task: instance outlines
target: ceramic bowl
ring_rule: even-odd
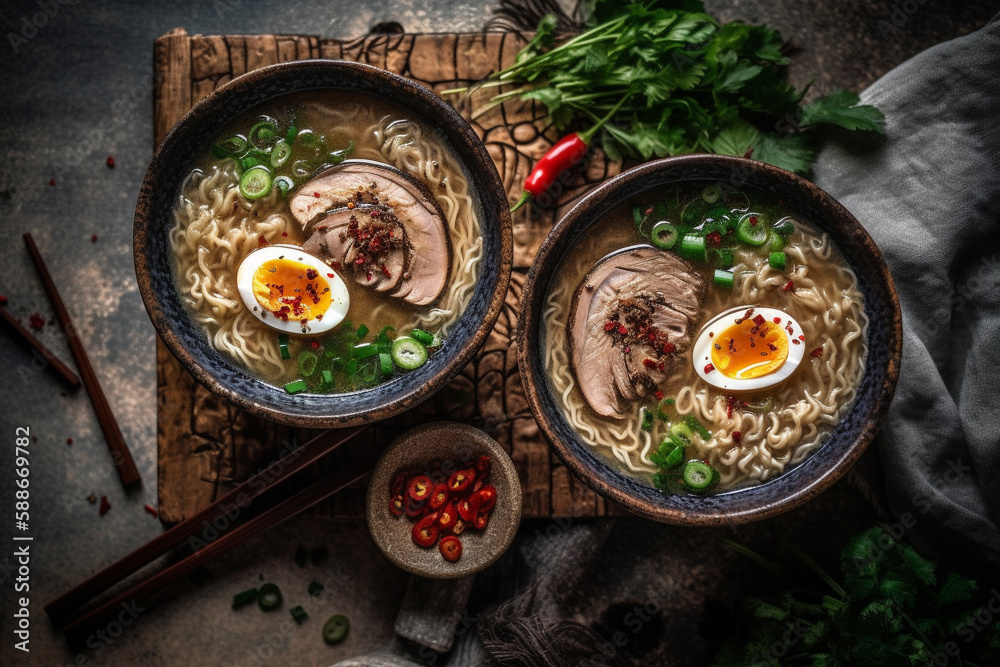
[[[568,468],[596,492],[635,513],[657,520],[676,524],[727,525],[762,519],[797,506],[820,493],[844,474],[869,445],[886,413],[898,378],[902,338],[899,305],[893,282],[880,252],[867,232],[843,206],[809,181],[772,166],[743,158],[709,155],[690,155],[659,160],[625,171],[589,193],[559,221],[542,244],[527,277],[517,335],[519,367],[531,410],[554,451]],[[563,415],[545,373],[543,355],[543,304],[548,286],[567,251],[585,234],[601,234],[599,221],[617,205],[639,194],[690,181],[730,183],[739,188],[745,185],[774,197],[829,233],[856,274],[869,319],[867,359],[855,401],[820,448],[800,464],[762,484],[710,495],[669,495],[620,469],[584,442]]]
[[[521,488],[517,472],[509,456],[492,438],[474,427],[454,422],[434,422],[407,431],[391,444],[377,463],[369,484],[367,500],[367,516],[369,528],[374,541],[390,560],[404,570],[427,578],[457,578],[482,570],[498,559],[510,547],[521,519]],[[435,459],[441,462],[439,473],[443,479],[466,461],[484,455],[491,457],[492,465],[488,482],[496,488],[497,500],[484,530],[466,529],[459,536],[463,546],[462,555],[457,562],[445,561],[436,545],[429,548],[420,547],[413,540],[411,534],[415,521],[404,516],[395,517],[390,510],[390,486],[397,473],[424,474]]]
[[[134,225],[134,254],[140,294],[159,337],[186,370],[206,388],[251,413],[275,421],[305,427],[341,427],[381,420],[418,404],[440,389],[469,361],[491,331],[504,300],[509,282],[512,260],[512,235],[508,201],[495,165],[472,127],[452,108],[427,88],[384,70],[350,61],[309,60],[283,63],[254,70],[227,83],[195,105],[170,131],[150,162],[138,199]],[[474,193],[483,236],[483,257],[474,291],[466,309],[443,346],[421,368],[368,390],[338,395],[289,394],[254,377],[209,344],[205,333],[182,302],[176,284],[168,233],[173,224],[172,211],[181,183],[204,148],[231,120],[245,110],[282,95],[315,89],[366,93],[398,106],[422,121],[450,146]]]

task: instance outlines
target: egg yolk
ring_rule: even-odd
[[[748,319],[731,326],[717,336],[711,351],[712,362],[715,368],[728,378],[743,379],[758,378],[777,371],[785,362],[788,356],[788,337],[780,325],[771,322]]]
[[[330,290],[328,281],[313,267],[296,261],[285,259],[274,259],[262,263],[253,273],[253,293],[258,303],[281,320],[297,320],[320,319],[330,306]]]

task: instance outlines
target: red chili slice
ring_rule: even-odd
[[[438,518],[438,524],[442,530],[450,529],[456,522],[458,515],[454,503],[449,502],[444,509],[440,511]]]
[[[475,466],[476,472],[481,476],[483,476],[490,471],[492,463],[490,456],[480,456],[476,461]]]
[[[459,493],[465,490],[473,483],[476,476],[475,469],[468,468],[457,471],[450,476],[448,482],[448,487],[452,492]]]
[[[429,500],[430,509],[438,509],[444,506],[448,501],[450,497],[447,485],[442,483],[435,486]]]
[[[439,545],[439,549],[443,557],[450,562],[455,562],[460,559],[462,552],[462,544],[458,537],[451,535],[443,537]]]
[[[472,487],[471,492],[475,493],[481,490],[487,483],[485,477],[481,476],[477,478]]]
[[[391,498],[389,508],[394,517],[398,517],[402,515],[406,509],[404,503],[403,497],[401,493],[398,493]]]
[[[415,523],[411,533],[413,541],[419,546],[427,548],[432,546],[437,540],[439,532],[438,528],[435,524],[436,518],[426,517]]]
[[[423,501],[427,499],[431,496],[434,486],[430,478],[425,475],[420,475],[410,479],[407,490],[408,494],[414,501]]]
[[[497,497],[497,493],[495,487],[492,485],[487,485],[477,493],[480,500],[479,512],[489,512],[495,504]]]
[[[460,535],[464,531],[466,526],[465,522],[461,519],[456,519],[455,523],[450,529],[452,534],[456,535]]]
[[[482,501],[479,495],[474,495],[468,498],[460,500],[457,505],[459,515],[465,522],[473,522],[480,509],[480,506]]]
[[[488,523],[489,513],[480,511],[475,518],[474,523],[475,528],[479,530],[484,530]]]
[[[404,492],[407,479],[407,475],[404,473],[398,473],[393,479],[390,485],[390,491],[392,495],[401,494]]]
[[[426,503],[425,501],[414,501],[407,496],[406,503],[405,513],[408,518],[416,518],[422,514]]]

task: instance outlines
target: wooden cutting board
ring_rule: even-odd
[[[537,248],[555,220],[587,190],[620,169],[594,150],[547,212],[527,206],[514,213],[514,271],[506,303],[493,332],[477,356],[444,390],[422,405],[386,423],[373,426],[360,436],[383,442],[417,424],[436,419],[458,420],[477,426],[495,438],[511,456],[521,476],[524,517],[598,516],[619,512],[576,479],[551,452],[529,411],[517,368],[514,335],[525,276]],[[234,77],[261,66],[298,59],[335,58],[362,62],[401,74],[436,91],[468,85],[511,63],[525,39],[513,33],[371,35],[350,41],[301,36],[192,36],[177,28],[155,41],[155,140],[157,147],[173,124],[197,101]],[[166,522],[180,522],[296,444],[309,439],[314,432],[280,426],[246,414],[198,385],[158,340],[157,347],[158,441],[158,484],[160,517]],[[520,194],[520,185],[536,161],[559,136],[559,132],[544,121],[544,109],[514,100],[470,120],[491,154],[508,193]],[[364,487],[340,492],[321,513],[354,519],[364,516]],[[451,95],[446,98],[469,120],[473,101]]]

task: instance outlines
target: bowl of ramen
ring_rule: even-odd
[[[160,338],[185,369],[207,388],[257,416],[303,427],[349,426],[385,418],[418,404],[446,384],[470,359],[492,329],[507,291],[512,261],[512,236],[507,198],[493,162],[472,127],[429,89],[386,71],[347,61],[314,60],[284,63],[256,70],[227,83],[194,106],[172,129],[154,155],[140,191],[134,225],[135,265],[141,296]]]
[[[531,409],[555,452],[572,471],[599,494],[645,517],[677,524],[726,525],[766,518],[807,501],[836,481],[861,456],[885,416],[898,376],[901,348],[901,323],[897,295],[880,251],[858,221],[832,197],[804,179],[764,163],[727,156],[693,155],[658,160],[626,171],[592,191],[558,222],[539,250],[526,281],[517,336],[520,370]]]

